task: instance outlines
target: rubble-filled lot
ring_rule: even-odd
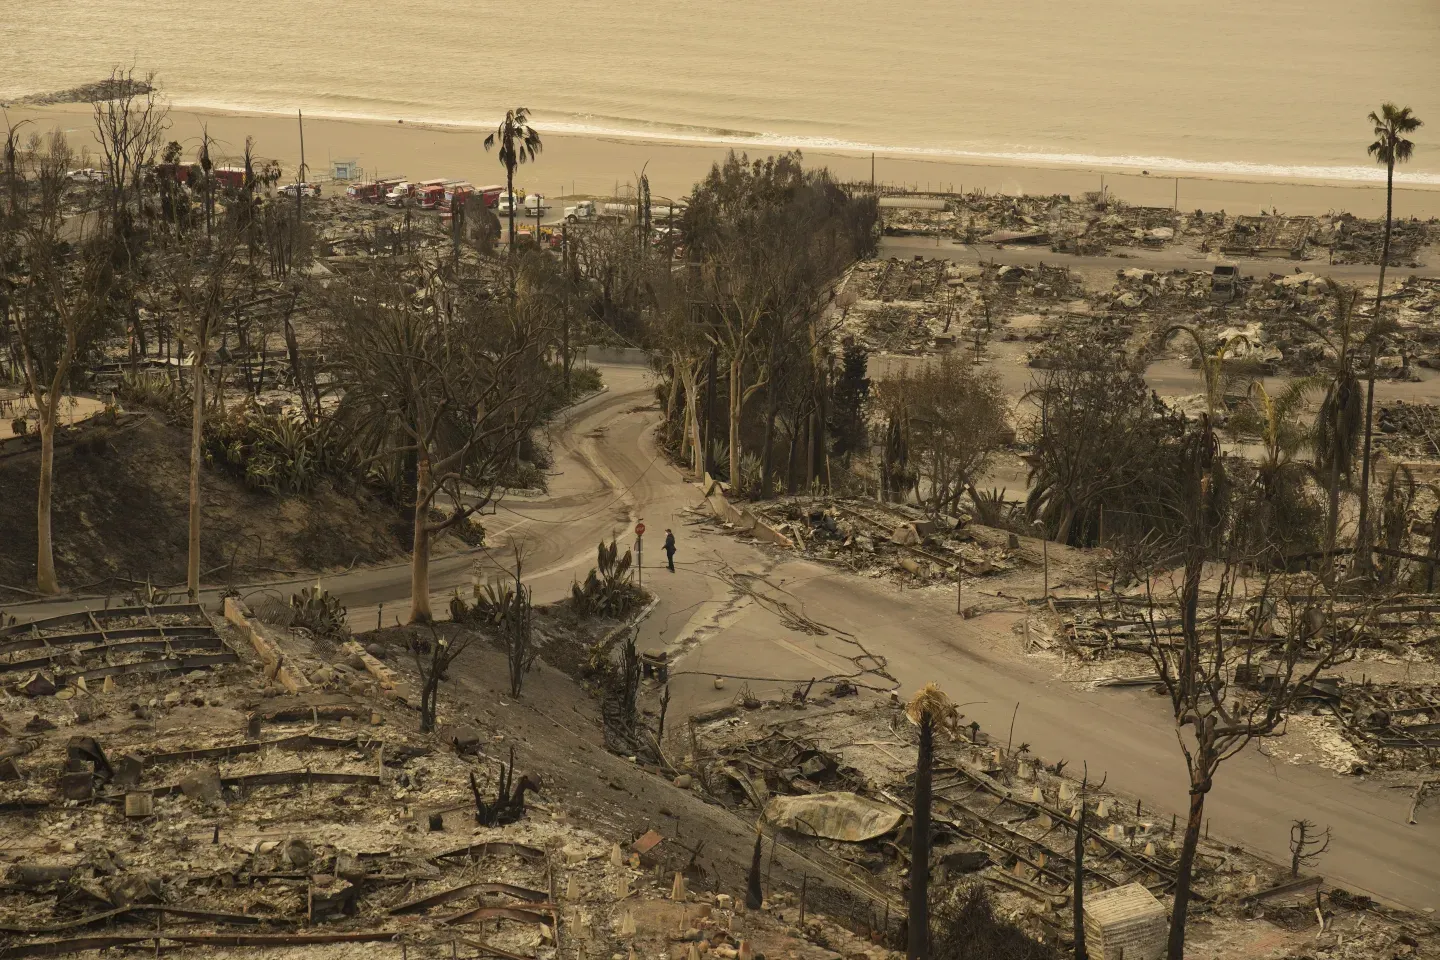
[[[1155,816],[1133,800],[1089,784],[1084,790],[1077,771],[1046,761],[971,724],[954,741],[936,746],[932,879],[944,888],[983,883],[1003,912],[1039,939],[1062,947],[1068,942],[1080,803],[1086,809],[1085,886],[1088,897],[1139,882],[1164,902],[1173,881],[1180,826],[1172,818]],[[697,723],[693,776],[712,801],[764,821],[814,856],[901,892],[908,882],[908,799],[912,794],[917,735],[895,698],[865,696],[840,687],[767,704],[745,696]],[[1187,956],[1351,957],[1435,956],[1440,949],[1440,928],[1428,917],[1391,912],[1337,888],[1322,891],[1318,876],[1290,877],[1289,870],[1205,837],[1197,859],[1194,915]]]
[[[1303,271],[1229,277],[1217,274],[1214,267],[1158,271],[1139,266],[1117,270],[1108,286],[1089,282],[1063,264],[1001,265],[981,261],[978,267],[919,257],[861,262],[845,281],[840,318],[843,332],[876,353],[923,355],[952,350],[984,354],[995,341],[1020,342],[1030,365],[1042,367],[1048,343],[1079,338],[1152,360],[1170,356],[1194,363],[1195,342],[1173,332],[1181,324],[1194,330],[1246,373],[1303,376],[1320,373],[1332,362],[1333,346],[1327,341],[1335,309],[1334,295],[1322,275]],[[1387,310],[1396,322],[1389,353],[1376,358],[1380,377],[1414,381],[1419,367],[1440,368],[1440,329],[1433,320],[1440,303],[1440,279],[1406,276],[1387,283]],[[1374,288],[1360,289],[1356,315],[1363,324],[1373,308]]]
[[[959,524],[959,518],[943,518],[938,522],[913,507],[857,499],[793,497],[748,504],[757,517],[789,538],[805,556],[838,564],[868,576],[892,576],[907,584],[953,583],[957,568],[967,577],[999,575],[1025,565],[1033,567],[1035,542],[991,528]]]
[[[1286,735],[1272,751],[1287,762],[1314,763],[1343,775],[1371,777],[1401,789],[1416,790],[1434,772],[1440,740],[1440,655],[1432,623],[1440,608],[1431,594],[1395,597],[1366,612],[1369,626],[1354,659],[1319,677],[1303,691]],[[1057,598],[1057,613],[1037,612],[1025,623],[1025,647],[1035,655],[1055,659],[1066,679],[1102,687],[1159,687],[1147,649],[1152,640],[1149,614],[1143,604],[1091,597]],[[1239,637],[1251,628],[1250,611],[1237,611],[1222,618],[1220,630]],[[1241,691],[1263,691],[1271,678],[1261,666],[1238,681]],[[1176,622],[1164,608],[1156,617],[1160,640],[1174,634]],[[1342,607],[1335,616],[1356,616]],[[1212,619],[1202,629],[1215,629]]]
[[[461,693],[446,687],[437,733],[416,733],[417,675],[407,665],[406,628],[391,628],[343,644],[236,613],[224,619],[192,605],[109,610],[8,627],[0,636],[0,807],[6,815],[0,885],[0,957],[58,956],[104,948],[210,956],[482,956],[552,958],[576,953],[685,958],[696,950],[716,956],[890,957],[888,949],[867,939],[858,913],[842,909],[843,926],[824,916],[835,880],[811,874],[807,918],[797,916],[793,856],[782,849],[764,909],[746,911],[733,884],[749,863],[723,861],[730,843],[748,850],[748,826],[719,819],[689,793],[604,752],[594,711],[578,736],[557,722],[587,701],[565,676],[546,667],[527,683],[528,708],[503,693],[503,652],[477,647]],[[508,765],[512,799],[493,823],[481,823],[474,792],[491,805]]]
[[[1081,196],[1011,196],[975,192],[964,194],[895,195],[883,210],[886,234],[940,236],[970,244],[1037,246],[1061,253],[1093,256],[1139,250],[1178,249],[1196,253],[1297,260],[1318,259],[1341,264],[1379,264],[1383,244],[1384,220],[1365,220],[1345,213],[1316,216],[1288,216],[1276,211],[1254,215],[1230,215],[1223,211],[1181,211],[1173,208],[1132,205],[1094,192]],[[1393,224],[1389,265],[1398,267],[1417,266],[1440,234],[1436,221],[1399,220]],[[910,196],[917,200],[916,208],[888,205],[904,203]],[[943,202],[943,209],[920,209]]]

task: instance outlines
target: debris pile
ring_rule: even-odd
[[[892,952],[805,908],[807,902],[771,886],[761,910],[745,910],[698,859],[706,839],[688,845],[652,829],[624,830],[608,819],[575,813],[551,781],[565,757],[552,758],[542,774],[516,762],[514,740],[467,723],[450,723],[433,734],[414,733],[416,695],[398,627],[335,646],[258,620],[231,600],[222,620],[193,605],[135,607],[57,617],[0,630],[0,806],[16,830],[0,857],[0,957],[48,956],[101,948],[192,952],[201,957],[229,948],[262,948],[269,957],[365,945],[366,956],[446,955],[542,958],[574,954],[761,956],[890,960]],[[827,882],[811,883],[809,910],[833,905]],[[663,802],[681,810],[682,792],[656,780]],[[851,928],[879,928],[873,916]]]
[[[1284,257],[1292,259],[1304,259],[1312,236],[1316,228],[1315,217],[1288,217],[1269,215],[1265,216],[1238,216],[1231,222],[1229,231],[1221,245],[1221,251],[1228,255],[1258,257]]]
[[[962,728],[959,740],[938,746],[934,773],[932,881],[945,887],[978,882],[1036,938],[1062,945],[1068,943],[1080,803],[1086,804],[1085,883],[1087,907],[1139,884],[1162,898],[1173,885],[1182,823],[1073,776],[1063,761],[1052,764],[1030,754],[1028,745],[1004,745],[973,724]],[[697,789],[715,801],[762,819],[777,836],[819,862],[842,865],[850,874],[899,893],[906,883],[909,818],[917,735],[893,697],[761,703],[742,699],[739,706],[696,725]],[[1382,925],[1391,935],[1432,937],[1438,932],[1428,919],[1390,913],[1338,889],[1317,899],[1320,877],[1291,878],[1288,869],[1204,836],[1196,862],[1195,895],[1212,935],[1247,940],[1261,917],[1285,930],[1299,930],[1312,949],[1316,943],[1316,902],[1325,912],[1324,945],[1354,941],[1355,931]]]
[[[1330,228],[1332,260],[1340,264],[1379,264],[1383,249],[1384,220],[1365,220],[1346,214],[1331,219]],[[1410,219],[1393,221],[1389,261],[1390,266],[1418,267],[1418,251],[1433,240],[1436,222]]]
[[[875,576],[889,573],[913,582],[953,582],[957,568],[968,577],[996,574],[1014,569],[1023,561],[1019,540],[997,530],[970,525],[965,518],[942,517],[939,521],[908,505],[841,498],[790,497],[750,504],[750,509],[769,526],[789,536],[795,548],[810,557],[834,561]]]
[[[1429,404],[1417,404],[1398,401],[1393,403],[1380,403],[1376,412],[1376,431],[1374,445],[1389,457],[1403,459],[1440,459],[1440,407]]]

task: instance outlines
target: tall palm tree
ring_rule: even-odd
[[[509,248],[513,254],[516,240],[515,217],[514,174],[519,165],[528,161],[533,161],[543,148],[541,137],[530,124],[527,108],[518,107],[508,111],[495,132],[485,137],[484,148],[488,152],[499,143],[498,157],[506,172],[507,192],[510,198],[509,227]]]
[[[1413,143],[1405,137],[1423,125],[1409,108],[1385,102],[1378,113],[1370,112],[1369,117],[1376,139],[1368,148],[1368,152],[1377,162],[1385,165],[1387,172],[1386,217],[1373,322],[1379,327],[1381,321],[1383,294],[1393,226],[1393,179],[1396,164],[1407,162],[1413,154]],[[1377,340],[1372,338],[1367,375],[1359,517],[1358,521],[1356,562],[1360,570],[1367,571],[1372,567],[1369,540],[1368,503]]]

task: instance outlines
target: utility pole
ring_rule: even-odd
[[[303,128],[303,112],[297,108],[297,117],[299,125],[300,155],[300,165],[297,171],[297,228],[300,224],[302,219],[302,208],[306,168],[304,153]]]

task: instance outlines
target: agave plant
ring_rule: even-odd
[[[622,617],[643,599],[643,591],[631,580],[632,554],[628,549],[621,555],[616,539],[607,544],[602,541],[597,548],[597,564],[589,572],[584,582],[572,584],[572,607],[580,616],[597,616]]]
[[[291,606],[294,611],[293,625],[304,627],[317,636],[339,642],[349,638],[350,633],[345,607],[338,599],[317,583],[315,587],[308,587],[291,596]]]
[[[972,490],[972,498],[975,509],[975,521],[983,526],[1003,527],[1010,521],[1014,512],[1014,505],[1007,502],[1005,498],[1005,489],[991,489],[987,491]]]

